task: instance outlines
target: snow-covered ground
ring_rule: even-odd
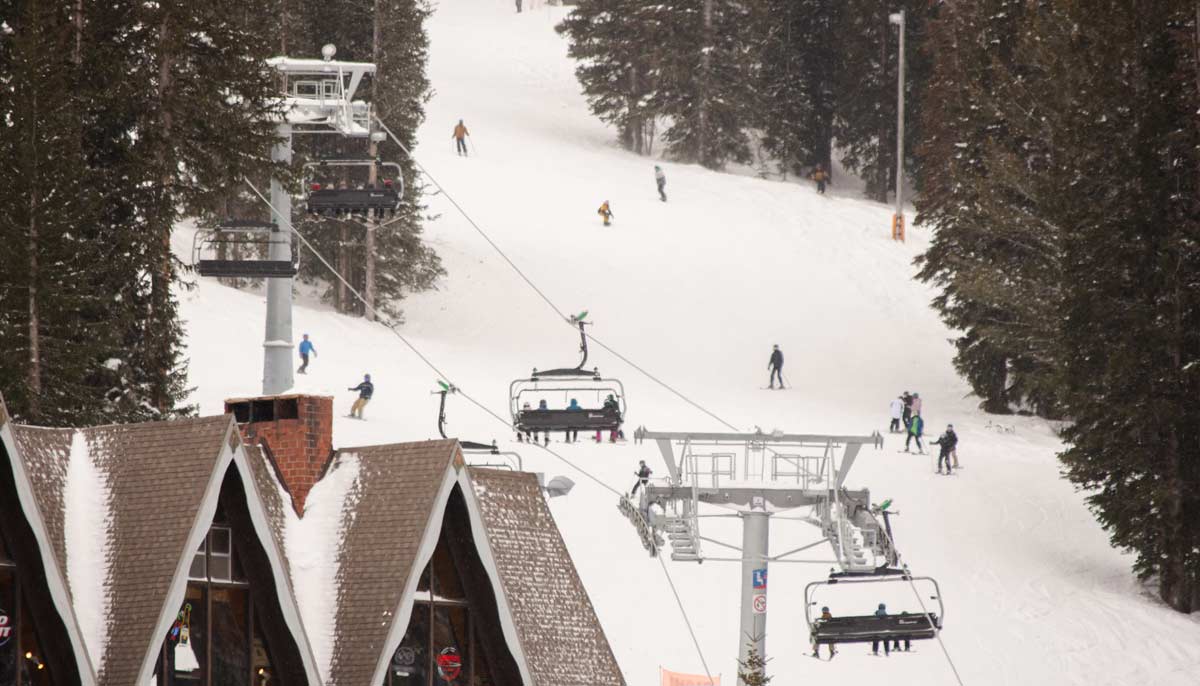
[[[1058,476],[1054,430],[1041,420],[1002,418],[1012,432],[993,430],[951,365],[950,334],[928,306],[933,291],[911,280],[913,258],[927,246],[928,230],[916,229],[905,246],[888,239],[889,210],[844,191],[820,198],[810,188],[663,162],[670,203],[657,200],[651,161],[616,149],[611,131],[588,114],[562,40],[552,29],[564,11],[547,7],[516,16],[510,0],[455,0],[439,5],[431,22],[433,98],[416,152],[421,162],[565,312],[590,311],[596,336],[738,427],[821,433],[886,432],[888,400],[903,390],[920,391],[931,435],[953,422],[961,437],[962,472],[950,478],[933,474],[931,458],[897,453],[898,439],[861,456],[847,483],[895,501],[898,546],[915,573],[937,577],[947,601],[945,643],[966,684],[1200,684],[1200,617],[1180,616],[1161,605],[1131,577],[1129,557],[1114,551],[1076,492]],[[438,194],[427,199],[439,217],[426,230],[450,273],[438,290],[407,301],[404,334],[470,394],[505,415],[509,382],[537,367],[574,365],[578,339]],[[529,470],[572,476],[578,487],[551,505],[630,685],[656,684],[659,668],[703,672],[658,562],[647,557],[611,494],[540,450],[514,444]],[[295,390],[337,395],[336,412],[344,416],[353,398],[346,388],[370,372],[378,390],[364,422],[335,419],[335,445],[346,446],[436,437],[435,375],[385,329],[302,300],[295,310],[295,339],[309,332],[319,354]],[[863,646],[847,646],[832,663],[807,657],[802,588],[827,570],[820,566],[776,564],[772,566],[767,648],[779,686],[825,680],[843,683],[952,684],[955,679],[935,642],[920,643],[913,654],[874,659]],[[260,391],[264,297],[205,282],[182,296],[196,400],[205,414],[220,412],[222,399]],[[669,563],[713,672],[733,684],[738,636],[738,564]],[[599,349],[589,363],[623,379],[629,396],[628,424],[659,430],[721,430],[722,426]],[[552,445],[614,488],[628,489],[639,457],[664,472],[652,446]],[[460,398],[450,398],[450,432],[465,439],[509,441],[504,427]],[[774,342],[784,348],[790,392],[765,392],[767,357]],[[772,548],[777,552],[814,537],[808,525],[780,520],[773,523]],[[451,152],[451,127],[461,117],[471,131],[475,155],[465,160]],[[614,224],[604,229],[594,211],[605,198],[613,203]],[[835,613],[870,612],[871,606],[833,608]],[[185,226],[178,243],[191,245]]]

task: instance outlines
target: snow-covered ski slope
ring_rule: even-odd
[[[927,304],[934,293],[912,280],[912,259],[927,245],[928,230],[918,228],[905,246],[888,239],[889,210],[835,186],[831,197],[819,197],[806,185],[765,181],[664,162],[670,203],[657,200],[653,161],[614,148],[612,132],[588,114],[562,40],[552,29],[564,10],[546,7],[516,16],[510,0],[448,0],[437,7],[431,23],[433,97],[416,152],[420,160],[562,310],[591,312],[597,337],[739,428],[821,433],[886,432],[888,400],[905,389],[922,394],[930,435],[954,422],[965,469],[951,478],[933,474],[931,457],[897,453],[902,443],[888,434],[883,450],[863,452],[848,482],[895,501],[897,543],[914,572],[938,578],[947,604],[944,640],[966,684],[1121,684],[1192,685],[1200,683],[1200,618],[1175,614],[1153,599],[1130,575],[1131,558],[1114,551],[1075,491],[1058,476],[1057,440],[1046,422],[1000,418],[1013,432],[993,430],[951,365],[950,335]],[[427,198],[438,218],[426,230],[450,272],[438,290],[408,300],[402,332],[464,390],[504,415],[509,381],[537,368],[574,365],[578,339],[451,207],[442,195]],[[448,406],[451,434],[521,451],[527,469],[571,476],[578,485],[568,497],[552,500],[553,510],[630,685],[657,684],[659,666],[690,673],[703,671],[658,562],[646,556],[611,493],[540,450],[513,443],[504,427],[458,397]],[[298,300],[294,334],[310,333],[319,354],[295,390],[337,395],[336,413],[348,413],[352,386],[368,371],[378,387],[364,421],[335,419],[335,444],[345,446],[436,437],[435,375],[382,326],[337,315],[311,299]],[[913,654],[873,658],[866,646],[846,646],[831,663],[810,658],[802,604],[803,585],[828,571],[821,565],[771,564],[767,645],[776,684],[835,683],[953,684],[955,679],[935,641],[919,643]],[[260,391],[264,298],[207,281],[182,294],[195,396],[204,413],[220,413],[222,399]],[[713,672],[734,684],[738,636],[738,564],[668,563]],[[628,424],[659,430],[723,430],[720,425],[605,352],[594,348],[589,364],[624,380],[629,396]],[[617,489],[629,489],[638,458],[665,472],[651,446],[553,443],[552,447]],[[894,611],[914,608],[911,593],[829,601],[835,614],[869,613],[881,599]],[[776,553],[814,539],[815,528],[779,519],[772,526],[772,548]],[[766,392],[767,358],[774,342],[785,351],[788,392]],[[451,128],[461,117],[471,132],[475,155],[465,160],[451,152]],[[740,529],[732,520],[704,530],[735,542]],[[614,225],[604,229],[595,210],[605,198],[612,202]],[[184,227],[178,243],[191,245]]]

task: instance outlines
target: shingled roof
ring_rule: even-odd
[[[310,682],[320,682],[282,562],[283,555],[267,528],[268,518],[231,416],[76,429],[46,429],[9,424],[5,444],[15,472],[28,483],[34,502],[22,505],[45,533],[54,566],[46,572],[62,576],[70,607],[64,616],[74,615],[92,664],[80,672],[96,670],[95,682],[102,686],[144,683],[150,677],[162,642],[185,592],[189,562],[211,524],[223,479],[231,464],[252,477],[242,481],[253,524],[266,553],[280,568],[276,575],[280,604],[301,653]],[[93,579],[68,579],[69,516],[72,460],[80,456],[88,457],[85,475],[96,482],[81,485],[103,499],[97,516],[100,536],[96,561],[105,569]],[[103,600],[81,594],[79,587],[98,591]],[[85,554],[72,547],[71,554]]]
[[[470,476],[492,554],[533,681],[529,686],[624,686],[625,682],[609,644],[553,518],[534,474],[471,467]]]

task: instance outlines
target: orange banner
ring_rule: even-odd
[[[661,682],[661,686],[720,686],[720,675],[715,676],[711,680],[708,676],[679,673],[660,668]]]

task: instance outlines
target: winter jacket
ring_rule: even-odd
[[[604,202],[598,210],[598,214],[602,216],[612,217],[614,216],[609,206],[609,202]]]
[[[814,181],[820,182],[829,180],[828,173],[821,169],[817,169],[812,172],[811,177]]]
[[[890,404],[890,415],[892,419],[901,419],[904,403],[898,398],[894,398]]]
[[[783,355],[780,350],[776,349],[771,354],[768,367],[771,369],[782,369],[783,363]]]
[[[956,433],[952,430],[947,430],[936,440],[933,443],[941,446],[941,453],[944,455],[948,454],[954,450],[957,444],[958,439]]]
[[[572,411],[581,411],[583,408],[579,406],[576,400],[572,399],[566,409]]]
[[[655,174],[656,181],[660,184],[659,185],[665,184],[666,179],[665,174],[661,169],[656,169]]]
[[[879,608],[874,613],[876,617],[887,617],[888,615],[885,609],[881,608]]]
[[[909,423],[908,432],[909,433],[917,437],[923,436],[923,430],[924,420],[919,416],[914,416]]]
[[[464,137],[469,135],[467,128],[462,124],[460,123],[455,126],[453,133],[453,137],[461,141]]]
[[[312,342],[308,340],[303,340],[299,345],[299,354],[308,354],[316,351],[315,350]]]
[[[546,400],[540,400],[539,403],[537,410],[546,410],[548,409],[548,405]]]
[[[899,398],[904,402],[905,407],[911,409],[913,398],[911,394],[906,392]]]
[[[372,382],[365,380],[357,386],[349,389],[348,390],[359,392],[360,398],[365,399],[369,399],[372,397],[374,389]]]
[[[647,466],[643,466],[634,474],[641,479],[647,479],[652,475],[652,470]]]
[[[922,405],[922,401],[920,397],[914,396],[912,400],[912,406],[911,404],[913,414],[919,415],[921,411]]]

